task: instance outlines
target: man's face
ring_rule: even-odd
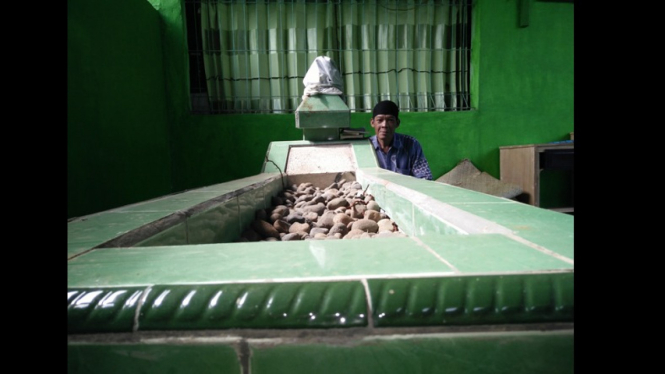
[[[399,125],[399,120],[392,115],[377,114],[374,118],[371,119],[371,126],[374,128],[377,138],[383,143],[389,144],[392,140],[396,129]]]

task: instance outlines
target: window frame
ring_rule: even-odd
[[[189,91],[192,114],[207,114],[211,115],[226,114],[277,113],[294,113],[296,108],[292,108],[284,110],[245,110],[241,109],[228,111],[216,111],[211,108],[208,101],[208,93],[203,62],[203,45],[200,24],[200,3],[207,0],[184,0],[187,45],[189,69]],[[474,14],[472,10],[475,4],[472,0],[449,0],[446,2],[456,4],[461,2],[468,10],[468,20],[464,28],[467,38],[464,45],[465,63],[463,67],[466,81],[466,90],[456,93],[461,96],[464,104],[452,107],[436,108],[429,107],[425,110],[404,105],[398,99],[393,101],[398,102],[402,111],[426,112],[463,111],[474,110],[473,103],[478,101],[472,93],[475,84],[471,72],[473,62],[472,58],[474,52],[471,47],[473,43],[473,34]],[[350,112],[371,112],[371,108],[353,108]],[[307,71],[301,71],[296,78],[301,82]],[[391,96],[401,97],[405,94],[397,92],[389,92]],[[427,0],[414,0],[414,4],[418,5],[423,4]],[[336,4],[341,3],[346,0],[328,0]],[[342,75],[355,74],[342,71]],[[403,67],[400,71],[411,67]],[[369,94],[365,91],[364,95]],[[318,0],[309,0],[315,2]]]

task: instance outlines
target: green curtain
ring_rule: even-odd
[[[466,1],[445,0],[402,1],[286,0],[201,0],[201,16],[204,62],[209,100],[213,112],[230,113],[267,112],[271,113],[292,112],[299,106],[304,89],[303,78],[316,56],[328,56],[336,62],[344,80],[344,99],[352,112],[370,111],[378,101],[388,99],[395,101],[403,111],[469,110],[470,4]]]

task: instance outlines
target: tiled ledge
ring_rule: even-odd
[[[368,163],[366,154],[360,160],[356,176],[409,237],[401,238],[234,243],[240,232],[253,219],[255,210],[269,207],[271,198],[283,187],[283,176],[273,170],[248,178],[168,196],[78,219],[68,223],[68,333],[227,329],[386,328],[412,326],[444,326],[554,322],[573,322],[574,217],[441,183],[416,179],[380,169]],[[354,145],[354,152],[367,152],[366,145]],[[284,152],[284,143],[274,147]],[[284,157],[275,156],[279,164]]]
[[[573,272],[559,272],[514,275],[454,276],[418,278],[377,278],[342,281],[312,281],[171,285],[130,287],[69,288],[68,293],[68,334],[165,330],[188,330],[302,328],[327,328],[431,326],[572,322],[574,313]]]
[[[220,206],[235,204],[231,213],[236,221],[235,227],[244,220],[247,224],[252,217],[246,213],[238,217],[238,200],[247,201],[251,198],[254,204],[264,205],[269,203],[271,195],[281,188],[280,173],[266,173],[250,177],[170,195],[78,218],[68,222],[68,259],[76,257],[94,248],[125,247],[149,244],[154,241],[173,244],[187,244],[186,235],[181,225],[190,217],[199,216]]]
[[[295,330],[275,329],[219,331],[147,331],[131,333],[68,335],[68,372],[104,373],[133,372],[205,373],[210,372],[265,374],[278,372],[298,374],[319,373],[359,373],[368,374],[391,373],[422,373],[441,374],[453,372],[494,374],[503,373],[509,368],[511,373],[525,373],[557,374],[574,372],[574,334],[572,323],[555,323],[541,324],[531,323],[522,325],[455,326],[416,328],[393,328],[299,329]]]

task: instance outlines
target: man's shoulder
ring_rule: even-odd
[[[395,137],[400,141],[403,147],[409,148],[415,145],[416,146],[420,146],[419,141],[414,137],[409,135],[397,133],[395,133]]]

